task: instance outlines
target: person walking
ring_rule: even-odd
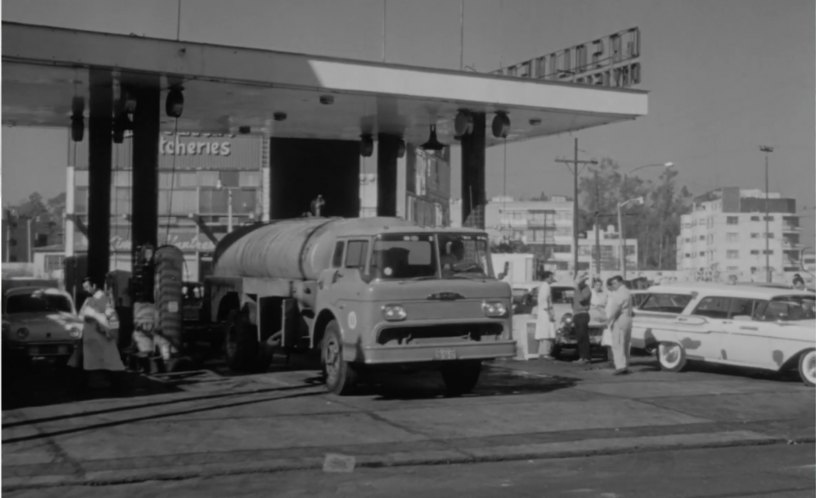
[[[572,306],[573,308],[573,325],[577,341],[577,346],[579,357],[576,362],[580,364],[587,364],[591,363],[591,356],[589,335],[590,309],[592,294],[591,290],[587,284],[589,277],[585,272],[577,277],[575,284],[575,288]]]
[[[606,313],[611,334],[611,349],[615,371],[614,375],[628,374],[632,323],[632,303],[631,294],[624,284],[620,275],[610,278],[607,282],[610,291],[606,308]]]
[[[68,364],[78,369],[78,377],[75,389],[81,392],[85,387],[87,372],[101,370],[107,372],[112,393],[117,394],[122,393],[124,368],[118,348],[118,320],[112,305],[104,291],[100,288],[99,283],[87,276],[83,281],[83,288],[88,294],[79,312],[79,316],[84,322],[81,344]]]
[[[553,359],[552,352],[555,335],[555,317],[552,300],[551,285],[555,280],[552,271],[544,271],[542,275],[543,280],[538,289],[537,317],[536,320],[535,339],[539,341],[539,356],[543,359]]]

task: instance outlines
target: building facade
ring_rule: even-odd
[[[574,271],[573,200],[564,196],[553,196],[546,200],[517,200],[511,197],[493,197],[486,207],[485,227],[493,244],[519,243],[531,249],[537,256],[544,269],[555,271]],[[620,271],[620,237],[614,226],[610,226],[603,230],[599,230],[597,242],[594,228],[578,234],[578,270],[596,273]],[[637,239],[626,239],[624,244],[627,270],[635,271],[637,267]],[[454,201],[451,207],[451,213],[460,213],[460,201]],[[600,259],[596,258],[595,254],[600,254]]]
[[[172,244],[181,249],[185,257],[184,280],[197,280],[210,273],[215,242],[207,235],[208,230],[217,240],[231,228],[261,220],[268,209],[263,192],[268,190],[268,176],[264,174],[264,165],[267,160],[268,141],[256,136],[198,134],[161,135],[159,147],[158,245]],[[111,189],[110,245],[111,257],[110,270],[131,270],[131,229],[130,216],[132,208],[132,142],[126,137],[122,144],[114,144]],[[66,222],[66,251],[67,255],[87,251],[87,239],[82,232],[82,223],[87,224],[88,204],[88,172],[86,142],[73,142],[70,149],[77,148],[73,179],[69,178],[67,188],[73,195],[73,202],[67,211],[72,212],[77,222]]]
[[[795,199],[782,197],[779,193],[768,193],[767,211],[768,215],[766,232],[765,205],[765,192],[757,189],[742,189],[735,187],[726,187],[709,192],[695,199],[692,212],[681,217],[681,231],[677,241],[678,270],[682,271],[687,279],[721,281],[729,280],[765,282],[768,265],[773,282],[788,282],[788,274],[799,271],[801,267],[801,257],[800,228]]]

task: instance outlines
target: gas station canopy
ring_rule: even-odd
[[[161,130],[212,133],[252,133],[284,138],[358,140],[363,134],[387,134],[402,137],[407,143],[420,144],[428,139],[430,125],[436,125],[439,141],[447,145],[457,144],[453,123],[460,110],[486,114],[489,121],[494,113],[505,112],[510,120],[507,142],[568,132],[644,116],[647,111],[647,92],[460,71],[426,68],[283,52],[113,34],[4,22],[2,26],[2,124],[13,126],[69,127],[74,96],[89,100],[89,69],[110,70],[113,75],[115,99],[124,98],[128,84],[137,86],[140,78],[159,76],[164,97],[170,87],[183,87],[184,111],[178,122],[162,113]],[[487,146],[504,142],[487,132]]]

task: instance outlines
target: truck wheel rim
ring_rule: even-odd
[[[681,360],[681,353],[679,345],[675,344],[660,344],[659,349],[660,361],[665,367],[672,368],[677,366]]]
[[[327,376],[330,383],[333,383],[337,376],[340,358],[340,350],[339,345],[332,337],[327,341],[325,355],[325,361]]]
[[[802,367],[801,372],[805,379],[807,381],[812,384],[816,384],[816,351],[811,350],[806,353],[804,358],[802,362]]]

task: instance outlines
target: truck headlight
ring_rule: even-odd
[[[507,307],[504,303],[499,301],[495,302],[486,301],[482,303],[482,308],[484,312],[487,317],[503,317],[507,315]]]
[[[383,314],[384,319],[387,321],[401,321],[407,319],[407,314],[403,306],[395,304],[390,304],[388,305],[383,305],[381,309]]]
[[[29,331],[26,327],[22,327],[18,329],[17,328],[16,334],[19,339],[26,339],[29,335]]]

